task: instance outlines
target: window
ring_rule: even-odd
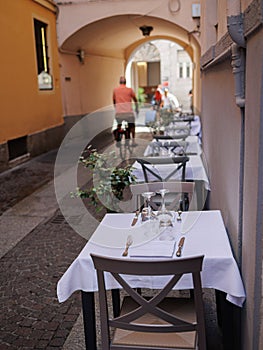
[[[52,78],[49,71],[50,71],[49,64],[48,52],[47,39],[47,24],[40,21],[36,19],[34,19],[35,42],[36,47],[37,65],[38,83],[40,91],[41,90],[48,90],[52,89]]]
[[[183,78],[183,63],[179,63],[179,78]]]
[[[191,77],[190,69],[191,67],[190,68],[190,64],[188,61],[186,64],[186,77],[189,78]]]

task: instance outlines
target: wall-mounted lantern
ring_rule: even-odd
[[[84,64],[85,62],[85,51],[81,49],[79,51],[78,49],[78,54],[77,55],[79,59],[80,63]]]
[[[141,26],[140,29],[142,32],[143,36],[149,36],[151,32],[153,29],[153,27],[152,26],[148,26],[144,25],[145,26]]]

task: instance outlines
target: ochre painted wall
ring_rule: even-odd
[[[0,30],[1,54],[0,58],[1,68],[1,76],[0,101],[1,105],[0,116],[0,144],[19,137],[39,132],[54,127],[63,123],[60,83],[60,76],[58,58],[56,32],[56,20],[55,7],[45,1],[41,2],[49,7],[42,6],[32,0],[0,1]],[[34,18],[38,19],[48,24],[48,30],[47,32],[51,73],[54,87],[52,91],[39,91],[37,80],[37,69],[34,34]]]
[[[93,112],[98,109],[108,107],[113,108],[112,100],[113,88],[119,84],[119,77],[124,74],[125,70],[124,60],[104,57],[89,56],[85,57],[84,64],[81,64],[75,55],[71,55],[61,54],[60,58],[61,66],[61,78],[63,86],[63,108],[66,116],[81,115]]]

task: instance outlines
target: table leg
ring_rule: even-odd
[[[226,300],[226,293],[216,290],[216,300],[217,306],[218,324],[222,331],[223,349],[226,350],[240,350],[241,346],[241,309],[237,306],[233,304]]]
[[[87,292],[81,291],[82,299],[83,320],[84,324],[84,332],[85,338],[86,350],[97,350],[96,341],[96,327],[95,310],[95,306],[94,293],[92,292]]]

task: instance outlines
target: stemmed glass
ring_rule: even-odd
[[[142,195],[144,197],[145,201],[145,206],[143,210],[144,214],[146,214],[146,215],[145,219],[147,220],[151,220],[150,219],[152,215],[152,209],[150,205],[150,203],[151,197],[155,195],[155,192],[143,192]]]
[[[160,226],[172,226],[172,223],[173,215],[170,211],[166,209],[165,202],[165,194],[170,192],[166,189],[162,189],[157,192],[160,193],[162,198],[162,202],[160,210],[158,211],[157,216],[160,222]]]
[[[150,201],[151,197],[155,195],[155,192],[146,192],[142,193],[142,195],[145,199],[145,206],[142,212],[143,218],[142,220],[147,222],[147,224],[145,234],[146,238],[150,238],[159,233],[159,221],[156,216],[156,215],[153,214],[152,209],[150,205]]]

